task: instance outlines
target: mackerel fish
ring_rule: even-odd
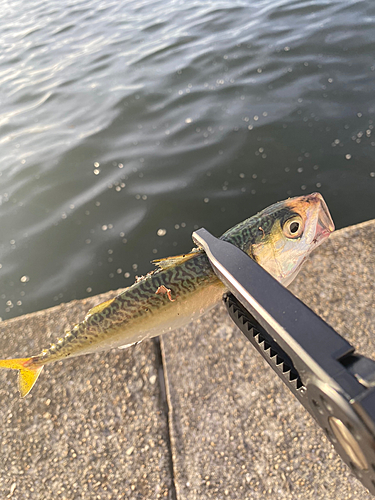
[[[202,315],[218,303],[226,289],[214,272],[204,251],[196,247],[190,253],[153,261],[158,268],[137,281],[114,298],[100,304],[89,310],[82,322],[77,324],[55,343],[38,355],[27,358],[0,360],[0,368],[19,369],[19,390],[22,398],[27,395],[35,383],[44,365],[65,359],[118,347],[123,348],[183,326]],[[224,233],[220,238],[235,245],[245,252],[285,286],[289,285],[298,273],[307,256],[334,231],[334,225],[325,201],[318,192],[309,195],[292,198],[272,205],[250,218],[236,225]]]

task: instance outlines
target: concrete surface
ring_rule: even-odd
[[[23,400],[19,398],[17,387],[17,374],[12,370],[1,370],[0,397],[1,444],[0,449],[0,498],[44,500],[57,499],[69,500],[74,499],[129,499],[134,500],[171,498],[172,486],[171,461],[165,402],[162,398],[161,387],[158,380],[161,367],[160,351],[153,341],[138,347],[78,358],[46,366],[31,393]],[[83,318],[87,310],[95,304],[113,296],[114,292],[87,300],[76,301],[5,322],[0,324],[0,347],[2,357],[24,356],[36,353],[77,321]]]
[[[25,499],[145,499],[168,498],[172,500],[237,499],[312,499],[369,500],[373,498],[352,475],[315,423],[231,322],[222,305],[209,315],[186,328],[166,335],[159,341],[147,341],[134,348],[74,359],[47,367],[31,393],[25,400],[18,399],[15,372],[0,371],[0,415],[1,427],[0,474],[0,498]],[[335,232],[311,257],[290,289],[363,353],[375,358],[374,276],[375,272],[375,220]],[[111,297],[113,292],[88,300],[75,302],[0,323],[1,358],[33,354],[81,318],[93,304]],[[167,401],[163,398],[166,384]]]

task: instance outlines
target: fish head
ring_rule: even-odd
[[[256,223],[252,230],[252,234],[256,236],[244,250],[275,278],[285,286],[289,285],[297,275],[303,263],[309,254],[323,242],[335,229],[329,210],[321,194],[317,193],[293,198],[275,204],[260,212],[256,217]]]

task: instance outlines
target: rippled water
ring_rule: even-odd
[[[375,70],[375,5],[372,1],[252,0],[199,1],[147,0],[119,2],[96,0],[70,1],[0,0],[0,280],[0,315],[3,319],[133,283],[134,276],[151,270],[150,259],[190,250],[192,230],[203,225],[217,235],[236,223],[277,200],[317,190],[324,194],[338,228],[375,217],[375,141],[373,137]]]

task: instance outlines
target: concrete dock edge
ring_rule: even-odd
[[[22,401],[17,394],[16,373],[9,371],[0,371],[0,420],[1,424],[0,479],[0,498],[48,500],[53,499],[158,499],[183,500],[226,499],[237,500],[274,499],[369,500],[373,498],[349,471],[315,423],[232,323],[223,306],[219,306],[205,317],[156,341],[150,340],[129,349],[82,357],[47,366],[31,394]],[[291,287],[292,291],[330,324],[362,353],[375,359],[375,220],[337,231],[312,255]],[[76,301],[0,323],[0,350],[2,358],[34,354],[82,318],[90,307],[113,296],[115,291],[88,299]]]

